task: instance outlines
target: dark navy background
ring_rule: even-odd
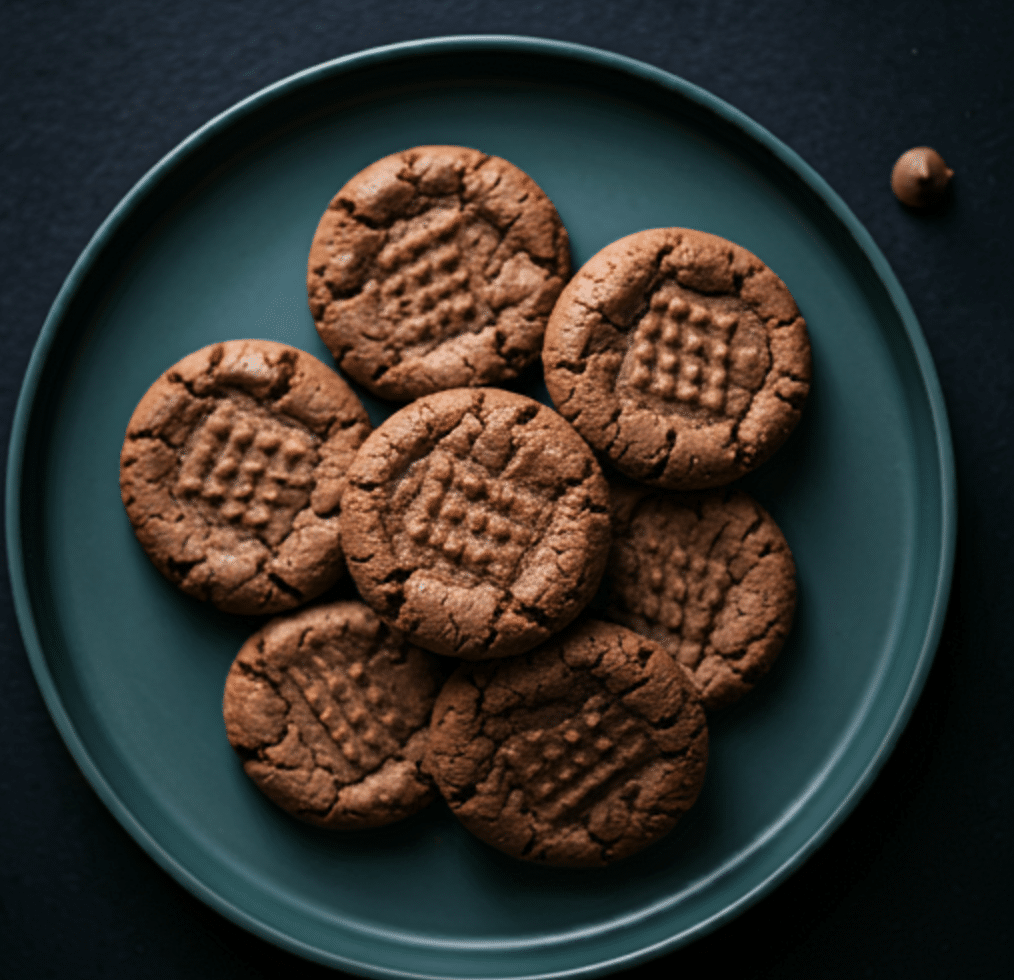
[[[872,788],[828,843],[774,892],[729,925],[685,949],[620,976],[646,978],[657,970],[744,978],[981,978],[1014,976],[1012,878],[1014,778],[1014,573],[1012,569],[1014,326],[1010,311],[1014,103],[1014,5],[1008,0],[945,3],[938,0],[778,0],[766,3],[731,0],[400,2],[385,0],[182,2],[69,2],[0,0],[0,426],[4,454],[22,375],[47,311],[74,261],[106,215],[149,167],[206,120],[271,82],[324,60],[385,43],[455,33],[518,33],[572,41],[617,51],[676,73],[737,106],[799,153],[841,195],[883,250],[912,302],[936,362],[950,417],[957,464],[960,520],[955,581],[941,647],[912,720]],[[156,866],[106,811],[67,753],[38,693],[17,629],[4,566],[0,615],[0,978],[311,978],[336,976],[258,940],[206,908]],[[936,146],[956,173],[952,199],[938,215],[919,216],[902,209],[889,193],[890,166],[904,149],[921,143]]]

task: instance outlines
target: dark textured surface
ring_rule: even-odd
[[[933,353],[950,415],[958,471],[959,539],[955,581],[942,643],[913,718],[874,785],[828,843],[772,894],[716,933],[630,975],[697,969],[763,978],[1004,977],[1012,971],[1009,943],[1014,751],[1009,708],[1014,692],[1009,623],[1014,615],[1011,530],[1014,347],[1005,288],[1013,207],[1005,165],[1011,147],[1014,15],[1007,0],[956,5],[939,2],[681,2],[437,3],[393,2],[175,4],[7,2],[0,7],[0,269],[0,352],[5,445],[20,380],[47,310],[78,253],[110,210],[150,166],[207,119],[270,82],[326,59],[379,44],[449,33],[524,33],[604,47],[673,71],[732,103],[787,143],[829,182],[872,233],[909,295]],[[0,815],[0,974],[13,977],[96,978],[334,976],[244,933],[191,897],[148,858],[98,801],[68,755],[34,685],[5,586],[0,598],[3,611]],[[901,151],[921,143],[936,147],[956,173],[950,198],[941,212],[924,216],[905,211],[889,191],[890,169]]]

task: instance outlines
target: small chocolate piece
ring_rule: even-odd
[[[615,624],[584,621],[528,655],[479,665],[463,664],[442,689],[435,705],[426,765],[457,818],[483,841],[514,857],[557,866],[601,866],[633,854],[666,834],[699,796],[707,763],[708,735],[704,712],[690,676],[658,645]]]
[[[162,574],[192,597],[210,601],[225,612],[268,615],[290,609],[322,593],[340,578],[344,570],[337,518],[348,465],[371,428],[364,407],[338,374],[304,351],[266,340],[236,340],[205,347],[170,367],[143,396],[129,422],[119,464],[122,501],[141,545]]]
[[[724,485],[761,464],[782,444],[799,419],[810,385],[811,365],[807,328],[786,285],[752,253],[718,236],[681,228],[658,228],[632,234],[604,247],[579,270],[560,296],[548,323],[543,352],[546,385],[557,409],[595,449],[626,475],[641,482],[674,489],[699,489]]]
[[[307,609],[274,619],[245,643],[228,673],[222,708],[229,740],[244,761],[244,771],[271,800],[296,817],[322,827],[347,829],[378,826],[407,817],[427,804],[435,794],[431,779],[420,768],[429,736],[430,711],[444,677],[438,658],[407,643],[402,635],[389,629],[363,603],[340,602]]]
[[[349,470],[349,484],[343,500],[342,541],[352,575],[365,601],[383,618],[426,649],[468,660],[512,655],[528,650],[571,622],[595,593],[604,568],[609,544],[608,487],[588,446],[558,414],[530,398],[498,389],[457,389],[420,398],[393,415],[367,439]]]
[[[695,494],[675,494],[617,485],[611,487],[614,534],[607,574],[607,617],[661,644],[692,674],[708,711],[729,704],[750,690],[769,668],[782,647],[792,622],[796,599],[795,566],[784,536],[768,513],[743,492],[724,490]]]
[[[891,186],[896,197],[907,206],[919,209],[930,208],[941,201],[954,173],[935,149],[923,146],[908,150],[897,160],[892,171]]]
[[[451,387],[492,385],[511,379],[538,357],[547,318],[570,272],[569,238],[551,201],[528,175],[503,159],[458,146],[422,146],[380,159],[352,178],[335,196],[317,227],[308,262],[309,305],[319,333],[341,368],[376,395],[401,402]]]

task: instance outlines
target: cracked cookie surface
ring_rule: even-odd
[[[604,247],[577,272],[561,295],[548,324],[543,351],[546,385],[559,412],[625,475],[653,485],[682,490],[710,488],[728,483],[764,462],[782,444],[799,419],[811,379],[810,348],[805,324],[786,285],[752,253],[718,236],[683,228],[662,228],[638,232]]]
[[[352,178],[332,200],[315,233],[308,261],[308,298],[318,332],[342,369],[376,395],[400,402],[448,388],[494,384],[513,378],[538,357],[547,318],[570,272],[569,238],[552,203],[530,177],[503,159],[458,146],[421,146],[379,160]]]
[[[704,711],[690,676],[658,645],[618,625],[586,620],[527,655],[489,663],[463,665],[448,679],[435,704],[426,765],[454,813],[470,831],[491,845],[515,857],[560,866],[594,866],[607,864],[636,852],[666,834],[698,797],[707,765],[708,735]]]
[[[223,705],[228,740],[243,760],[244,771],[271,800],[296,817],[322,827],[348,829],[378,826],[407,817],[427,804],[435,794],[433,782],[419,767],[427,745],[431,708],[444,677],[437,657],[409,644],[401,634],[388,628],[363,603],[337,602],[303,610],[274,619],[245,643],[227,675]]]
[[[607,576],[607,617],[661,644],[692,674],[708,710],[732,703],[752,688],[771,666],[790,630],[796,603],[795,567],[788,544],[772,517],[746,493],[723,490],[692,494],[665,493],[624,486],[612,486],[613,537]]]
[[[283,344],[261,340],[239,340],[215,344],[191,354],[167,370],[142,397],[129,422],[120,459],[121,497],[140,543],[163,575],[192,597],[209,601],[224,611],[243,614],[272,614],[294,607],[322,593],[339,579],[344,570],[338,520],[347,467],[371,428],[363,405],[340,376],[309,354]]]
[[[395,413],[368,438],[351,466],[342,515],[342,541],[351,574],[363,598],[379,615],[428,650],[469,660],[508,656],[528,650],[568,624],[594,595],[604,569],[609,543],[608,487],[588,446],[556,412],[527,397],[497,389],[458,389],[421,398]]]

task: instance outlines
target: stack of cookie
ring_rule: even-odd
[[[271,799],[301,819],[336,829],[379,825],[411,815],[439,792],[467,828],[516,858],[568,866],[599,866],[633,853],[665,834],[700,793],[707,757],[706,711],[737,699],[766,671],[789,631],[795,596],[792,555],[772,519],[744,493],[721,488],[770,457],[796,424],[810,382],[806,328],[785,285],[753,255],[721,238],[683,229],[643,231],[605,247],[570,280],[568,236],[554,207],[532,179],[504,160],[459,147],[421,147],[377,161],[337,194],[318,226],[309,258],[308,297],[318,331],[344,372],[382,399],[409,402],[372,433],[359,400],[339,375],[302,351],[265,341],[228,341],[197,352],[165,372],[131,418],[121,460],[121,494],[140,541],[161,571],[188,593],[230,612],[274,615],[324,595],[347,566],[363,601],[321,603],[271,620],[245,644],[227,676],[224,705],[227,733],[247,772]],[[515,378],[541,355],[554,410],[497,386]],[[613,622],[587,619],[585,608],[599,592],[598,614]]]

